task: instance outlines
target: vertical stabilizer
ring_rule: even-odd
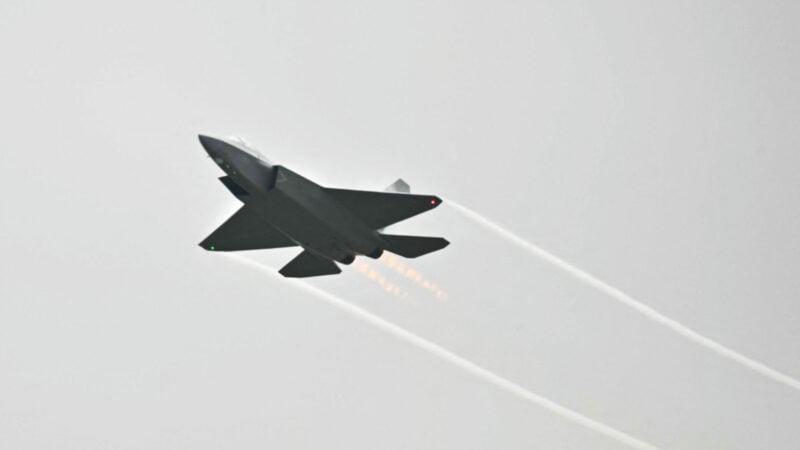
[[[403,179],[399,179],[384,189],[385,192],[404,193],[410,193],[410,186]]]

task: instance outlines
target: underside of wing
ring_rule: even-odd
[[[305,250],[297,256],[282,268],[279,271],[283,276],[297,278],[326,275],[339,274],[341,270],[334,261],[333,261]]]
[[[395,223],[437,207],[441,202],[440,198],[430,195],[419,195],[400,193],[365,191],[325,188],[326,192],[369,226],[374,229],[380,229]]]
[[[297,244],[271,225],[258,217],[246,205],[241,208],[202,242],[199,245],[207,250],[226,251],[265,249],[297,246]]]

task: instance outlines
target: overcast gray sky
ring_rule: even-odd
[[[797,51],[800,6],[790,1],[316,2],[52,2],[8,0],[0,1],[0,130],[0,206],[0,448],[28,449],[317,448],[367,449],[454,448],[617,449],[624,445],[541,409],[281,282],[196,246],[239,205],[215,178],[222,175],[200,147],[196,134],[240,135],[274,161],[326,185],[378,190],[401,176],[417,191],[454,199],[573,263],[695,330],[795,378],[800,377],[800,151],[800,63]],[[475,362],[538,394],[659,447],[674,449],[800,448],[800,392],[746,369],[660,326],[445,207],[396,226],[394,232],[445,236],[453,243],[445,250],[407,263],[445,296],[399,274],[387,261],[359,260],[338,276],[310,282]],[[297,252],[289,249],[247,255],[280,267]],[[378,271],[401,292],[392,294],[360,270]]]

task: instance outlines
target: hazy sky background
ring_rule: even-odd
[[[436,194],[465,204],[693,328],[784,373],[800,378],[800,170],[799,5],[795,2],[591,2],[305,2],[48,2],[5,0],[0,3],[0,189],[0,449],[334,448],[352,449],[625,448],[618,443],[553,415],[354,319],[289,286],[203,250],[197,244],[239,206],[215,178],[222,174],[199,145],[196,134],[241,135],[273,160],[328,186],[380,189],[402,176],[415,192]],[[392,295],[359,271],[360,259],[340,275],[311,282],[495,371],[528,389],[655,445],[672,449],[800,448],[800,393],[737,365],[667,330],[526,253],[445,206],[393,228],[393,232],[447,236],[452,245],[408,264],[447,293],[445,301],[377,261],[365,261],[407,294]],[[298,252],[290,249],[247,254],[278,268]]]

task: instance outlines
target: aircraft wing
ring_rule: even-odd
[[[326,192],[369,226],[374,229],[380,229],[434,208],[441,203],[441,199],[436,196],[386,192],[363,191],[342,189],[324,188]]]
[[[247,205],[243,206],[204,240],[199,245],[207,250],[226,251],[265,249],[297,246],[297,244],[271,225],[259,218]]]

